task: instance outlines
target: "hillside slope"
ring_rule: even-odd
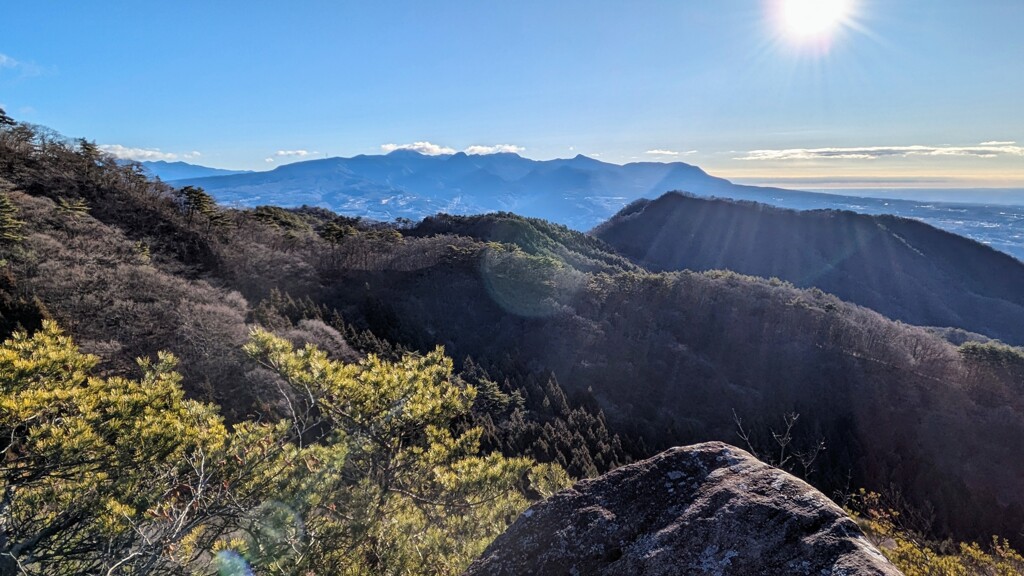
[[[248,359],[241,349],[250,329],[261,325],[296,343],[313,343],[337,358],[352,361],[362,353],[398,358],[405,342],[381,340],[324,304],[328,271],[387,269],[407,271],[428,267],[466,253],[472,240],[445,236],[406,242],[395,229],[314,209],[289,211],[269,206],[243,212],[221,209],[202,193],[187,193],[148,179],[139,165],[124,165],[113,158],[25,125],[0,131],[0,338],[19,328],[38,330],[43,319],[56,319],[87,351],[103,358],[102,370],[109,375],[139,375],[136,358],[152,358],[162,350],[180,357],[184,388],[191,397],[217,403],[229,421],[276,419],[284,414],[281,379]],[[459,356],[460,378],[482,390],[472,417],[486,429],[485,448],[559,463],[575,476],[594,475],[629,461],[619,437],[609,431],[598,406],[569,399],[550,371],[525,368],[521,361]]]
[[[757,204],[698,198],[671,192],[655,200],[635,202],[592,233],[637,264],[654,271],[729,269],[743,274],[779,278],[800,287],[815,287],[898,320],[917,325],[961,328],[1016,344],[1024,344],[1024,263],[976,242],[937,229],[918,221],[888,216],[872,216],[836,211],[797,212]]]
[[[185,386],[245,414],[262,415],[263,387],[251,386],[248,407],[238,378],[253,367],[230,353],[237,330],[259,324],[304,342],[319,337],[340,347],[336,334],[357,349],[388,354],[398,346],[428,352],[441,343],[466,378],[483,390],[473,416],[484,430],[487,447],[565,464],[573,475],[592,475],[669,446],[712,440],[737,441],[736,417],[743,421],[756,452],[771,455],[772,434],[786,413],[801,413],[791,448],[801,451],[823,438],[828,449],[811,465],[792,459],[787,466],[830,494],[858,487],[898,492],[903,508],[929,511],[921,528],[930,535],[988,539],[993,532],[1017,539],[1024,524],[1024,498],[1019,489],[1024,472],[1024,353],[1015,348],[973,344],[958,348],[934,335],[817,291],[732,273],[647,272],[606,251],[602,242],[577,232],[509,214],[471,218],[441,218],[402,228],[342,217],[322,209],[225,210],[194,190],[173,190],[84,147],[37,134],[21,124],[16,131],[0,130],[0,176],[11,183],[3,197],[15,206],[11,237],[2,244],[4,292],[0,297],[4,319],[27,318],[31,309],[61,319],[75,338],[131,344],[102,350],[116,373],[134,357],[169,348],[217,366],[208,382],[201,374],[187,375]],[[145,276],[149,283],[123,282],[115,276],[119,269]],[[206,303],[219,309],[219,302],[229,305],[224,315],[204,314]],[[230,321],[226,332],[206,323],[219,317]],[[151,330],[154,317],[166,324]]]
[[[794,411],[803,415],[798,433],[802,450],[817,436],[829,447],[814,466],[811,480],[830,494],[850,483],[880,490],[891,484],[918,506],[935,506],[934,531],[950,534],[1015,533],[1024,520],[1024,503],[1017,498],[1017,479],[1023,474],[1019,437],[1024,437],[1024,408],[1017,395],[1024,391],[1024,357],[1018,354],[969,356],[926,331],[897,323],[829,296],[733,274],[587,274],[505,250],[485,248],[436,266],[414,270],[347,271],[338,277],[326,302],[388,338],[407,342],[416,348],[438,341],[458,357],[468,353],[477,358],[516,358],[551,370],[571,394],[593,395],[613,430],[642,442],[641,454],[673,445],[713,439],[736,441],[735,414],[758,429],[761,442],[769,442],[783,415]]]

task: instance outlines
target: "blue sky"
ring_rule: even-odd
[[[851,12],[821,35],[803,39],[779,21],[785,0],[533,1],[228,2],[65,2],[38,0],[8,3],[0,23],[0,104],[16,119],[47,125],[70,136],[86,136],[120,154],[183,160],[217,167],[263,169],[305,158],[373,153],[418,142],[428,151],[510,149],[532,158],[566,157],[581,153],[612,162],[683,160],[729,178],[788,184],[918,186],[1024,186],[1024,21],[1022,0],[848,0]]]

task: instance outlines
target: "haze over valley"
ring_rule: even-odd
[[[190,168],[197,176],[179,177],[190,169],[143,162],[149,172],[175,185],[200,185],[225,205],[254,207],[263,204],[293,207],[305,205],[323,207],[347,215],[385,221],[401,218],[417,220],[436,213],[467,214],[507,211],[546,219],[583,231],[593,228],[636,199],[653,199],[666,191],[683,191],[702,196],[746,200],[799,210],[833,209],[872,214],[889,214],[915,219],[970,238],[1024,260],[1024,200],[1010,193],[995,196],[1005,202],[978,204],[874,198],[871,189],[860,190],[864,197],[733,184],[686,163],[634,163],[621,166],[584,157],[536,162],[514,153],[479,155],[456,154],[428,156],[412,151],[396,151],[387,155],[301,161],[266,172],[251,172],[225,176],[209,174],[200,166]],[[953,198],[969,197],[971,191],[962,191]]]

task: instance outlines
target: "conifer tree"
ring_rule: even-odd
[[[452,362],[439,351],[388,362],[372,356],[358,365],[333,361],[313,346],[297,350],[288,342],[258,329],[246,351],[283,376],[295,391],[286,397],[292,419],[273,424],[240,421],[229,432],[214,406],[185,398],[172,356],[160,353],[155,361],[141,360],[142,379],[93,376],[98,359],[81,353],[55,324],[47,320],[35,334],[19,332],[0,346],[0,545],[0,574],[190,574],[194,573],[341,574],[459,574],[528,503],[527,489],[545,496],[568,483],[564,470],[527,459],[479,454],[480,430],[455,426],[467,416],[476,391],[452,377]]]
[[[85,200],[80,198],[69,199],[64,197],[59,197],[57,203],[59,211],[73,218],[76,218],[88,214],[89,206]]]
[[[6,192],[0,195],[0,243],[7,244],[15,244],[21,242],[24,238],[21,232],[24,223],[17,218],[19,212],[17,207],[10,198]]]
[[[95,143],[83,138],[78,139],[79,153],[88,160],[95,161],[100,155],[100,149]]]
[[[333,361],[313,346],[295,350],[289,342],[258,329],[245,350],[282,376],[299,392],[290,407],[301,434],[325,424],[349,446],[345,466],[339,473],[339,488],[332,503],[346,512],[321,516],[317,529],[327,547],[317,552],[318,563],[308,566],[314,573],[459,574],[527,503],[524,483],[528,478],[532,489],[545,496],[569,483],[566,473],[556,466],[535,464],[531,459],[480,454],[481,428],[456,432],[455,422],[468,416],[477,391],[452,377],[452,362],[439,348],[424,356],[406,355],[393,364],[373,355],[357,365]]]
[[[226,215],[217,205],[215,200],[201,187],[185,186],[179,190],[187,220],[191,225],[196,215],[204,216],[209,227],[226,227],[231,223]]]
[[[166,547],[181,544],[210,516],[201,513],[217,490],[196,464],[222,452],[228,435],[214,408],[184,398],[171,355],[161,354],[156,362],[143,362],[144,377],[137,381],[120,378],[101,379],[89,375],[99,359],[79,353],[73,342],[48,320],[32,337],[21,331],[0,346],[0,448],[5,456],[0,466],[0,573],[38,574],[79,573],[173,573],[174,560],[166,555]],[[162,513],[169,522],[152,521],[154,515]]]

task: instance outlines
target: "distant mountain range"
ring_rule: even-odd
[[[676,189],[694,194],[760,202],[790,209],[842,209],[871,214],[893,214],[922,220],[937,227],[978,240],[1024,260],[1024,206],[974,206],[915,201],[866,198],[735,184],[725,179],[711,176],[699,167],[680,162],[668,163],[643,162],[617,165],[580,155],[573,158],[536,161],[511,153],[484,155],[458,154],[429,156],[404,149],[385,155],[362,155],[351,158],[330,158],[291,163],[269,171],[234,174],[199,174],[181,179],[160,176],[174,185],[200,185],[223,204],[240,206],[275,205],[284,207],[321,206],[344,214],[388,221],[400,217],[417,220],[436,213],[469,214],[504,211],[546,219],[579,230],[588,230],[606,220],[629,203],[640,198],[655,198]],[[165,170],[169,165],[152,168]]]
[[[223,203],[247,206],[270,204],[282,206],[317,205],[348,214],[384,220],[402,217],[417,219],[440,212],[458,214],[509,211],[562,223],[577,229],[590,229],[636,198],[655,197],[669,190],[685,190],[701,194],[765,201],[781,193],[802,206],[815,207],[821,194],[737,185],[688,164],[646,162],[616,165],[580,155],[573,158],[536,161],[511,153],[483,155],[458,154],[429,156],[405,149],[383,155],[330,158],[293,163],[265,172],[190,178],[173,183],[201,186]]]
[[[157,177],[166,182],[167,181],[215,176],[226,176],[247,173],[252,171],[240,171],[212,168],[179,161],[175,162],[159,161],[144,161],[140,163],[152,177]]]
[[[639,199],[592,233],[637,264],[653,271],[692,270],[730,270],[749,275],[782,279],[802,288],[815,287],[898,320],[922,326],[956,326],[1018,345],[1024,344],[1024,263],[989,247],[914,220],[887,215],[872,216],[832,210],[794,211],[759,204],[693,197],[672,192],[652,201]]]

